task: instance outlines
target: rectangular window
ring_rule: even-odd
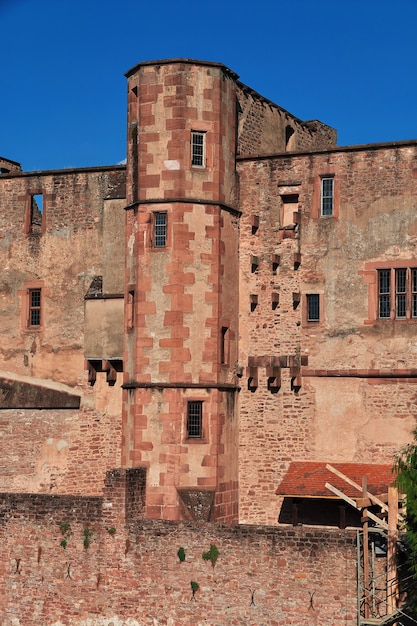
[[[134,326],[135,303],[135,291],[133,290],[129,290],[127,296],[127,305],[126,310],[127,316],[126,314],[127,320],[127,328],[128,330],[132,330]]]
[[[155,212],[154,215],[154,246],[158,248],[165,247],[167,240],[167,213],[163,212]]]
[[[205,132],[191,131],[191,160],[192,166],[205,168]]]
[[[34,234],[42,234],[43,208],[43,194],[35,194],[30,197],[29,231],[29,233]]]
[[[334,178],[333,177],[329,178],[321,178],[321,216],[333,216],[334,200]]]
[[[221,339],[220,354],[221,364],[229,364],[230,344],[230,333],[228,327],[221,327]]]
[[[33,327],[37,327],[41,325],[41,289],[29,289],[29,307],[28,326]]]
[[[378,296],[379,308],[379,318],[390,318],[391,301],[390,300],[390,282],[391,270],[380,270],[378,273],[379,297]]]
[[[320,298],[319,294],[307,294],[307,322],[316,322],[320,321]]]
[[[408,319],[417,317],[417,268],[391,268],[378,270],[378,315],[379,319]]]
[[[202,411],[203,401],[189,401],[187,405],[187,438],[193,438],[195,439],[203,437],[202,426]]]

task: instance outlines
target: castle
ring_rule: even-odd
[[[417,409],[417,350],[415,339],[417,309],[417,140],[339,148],[335,130],[319,121],[302,121],[240,82],[237,75],[222,64],[181,58],[140,63],[127,73],[127,165],[23,173],[18,163],[0,158],[1,358],[0,372],[2,460],[0,474],[3,493],[98,497],[104,494],[106,473],[116,468],[145,471],[144,519],[274,526],[303,523],[338,528],[360,525],[360,515],[324,488],[327,463],[338,466],[355,481],[367,474],[369,487],[381,494],[388,490],[393,454],[412,437]]]

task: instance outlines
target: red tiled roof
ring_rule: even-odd
[[[278,495],[298,497],[336,497],[324,484],[329,483],[351,498],[362,498],[362,493],[326,468],[326,462],[292,462],[276,493]],[[392,472],[392,466],[387,464],[339,463],[329,463],[330,465],[356,483],[361,486],[363,476],[367,477],[367,487],[369,492],[376,496],[387,492],[389,486],[393,483],[395,476]]]

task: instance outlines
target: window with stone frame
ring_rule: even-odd
[[[378,318],[382,320],[395,319],[408,319],[417,318],[417,267],[398,267],[394,268],[378,269]]]
[[[32,328],[41,326],[42,316],[42,293],[40,288],[34,288],[28,290],[28,327]]]
[[[199,131],[191,131],[191,165],[194,167],[198,167],[205,168],[206,164],[206,133]]]
[[[334,210],[334,177],[322,177],[321,182],[321,217],[329,217],[333,216]]]
[[[203,439],[203,401],[198,401],[193,400],[187,402],[187,439]]]
[[[167,212],[154,212],[153,217],[154,225],[153,240],[153,244],[155,248],[162,248],[166,247],[167,243]]]

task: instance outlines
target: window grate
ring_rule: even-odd
[[[158,212],[154,214],[154,246],[159,248],[166,246],[167,238],[167,213]]]
[[[189,401],[187,407],[187,438],[202,438],[202,401]]]
[[[417,317],[417,268],[409,268],[391,268],[378,270],[378,315],[379,319],[396,319],[403,320]]]
[[[30,289],[29,292],[29,326],[40,326],[41,322],[41,289]]]

